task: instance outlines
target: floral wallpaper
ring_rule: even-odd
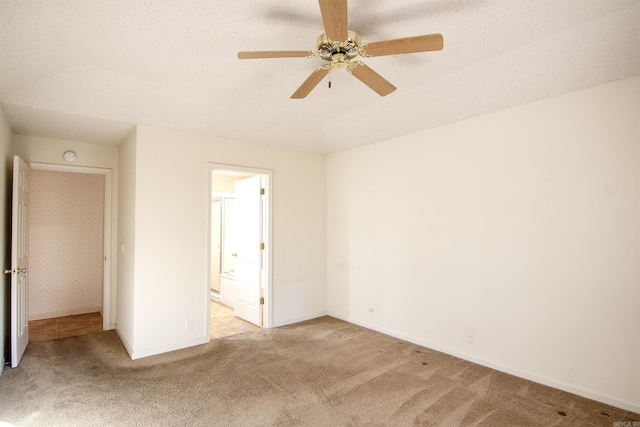
[[[103,280],[104,175],[35,170],[31,171],[30,249],[29,272],[29,316],[31,320],[97,311],[102,308]]]

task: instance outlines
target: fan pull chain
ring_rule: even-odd
[[[328,88],[331,89],[331,71],[330,69],[329,75]]]

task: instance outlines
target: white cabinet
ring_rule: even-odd
[[[236,291],[235,282],[233,278],[227,275],[220,274],[220,301],[221,303],[230,307],[234,307],[236,299]]]

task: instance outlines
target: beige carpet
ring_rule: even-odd
[[[19,367],[6,370],[0,380],[0,421],[20,426],[376,426],[597,426],[632,425],[640,416],[508,375],[328,317],[286,327],[245,333],[213,341],[209,344],[131,362],[114,331],[110,331],[52,341],[31,343]]]

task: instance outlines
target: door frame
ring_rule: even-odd
[[[206,310],[209,320],[211,315],[210,311],[211,251],[211,211],[212,189],[212,177],[214,172],[245,173],[255,175],[261,175],[266,177],[264,207],[263,211],[264,237],[265,242],[264,257],[265,261],[264,270],[264,316],[263,328],[271,328],[273,323],[272,302],[272,277],[273,273],[272,262],[272,229],[273,207],[273,170],[209,162],[207,166],[207,180],[206,209],[207,221],[206,256],[207,260],[206,265],[207,270],[205,291],[206,299]],[[210,337],[210,321],[207,321],[206,335]]]
[[[221,197],[212,197],[210,202],[212,206],[215,202],[219,202],[218,214],[220,218],[220,226],[218,232],[222,236],[223,212],[223,203],[224,199]],[[210,243],[210,247],[209,262],[211,263],[213,259],[214,252],[212,242],[213,244],[213,239],[210,238],[214,235],[213,222],[213,214],[214,210],[212,208],[210,211],[211,218],[209,226],[212,227],[209,229]],[[220,244],[218,250],[218,268],[221,268],[222,263],[221,256],[223,245],[220,237]],[[212,269],[213,265],[209,265],[210,271],[209,283],[211,284],[214,278],[212,273]],[[220,278],[218,274],[217,284],[218,282],[218,287],[217,292],[219,296],[220,289]]]
[[[112,297],[114,290],[112,280],[112,173],[111,169],[81,166],[43,163],[32,162],[30,165],[33,170],[92,174],[104,176],[103,231],[103,254],[104,258],[103,269],[103,330],[108,330],[115,329],[115,319],[112,319],[112,308],[115,308],[115,298]]]

